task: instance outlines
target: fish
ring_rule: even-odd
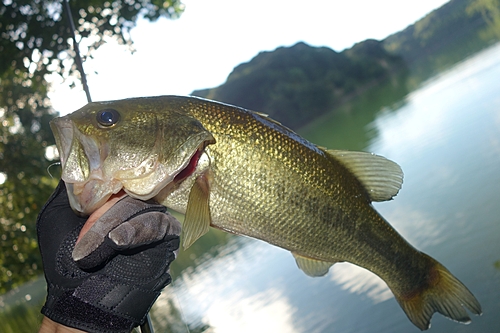
[[[385,281],[410,321],[421,330],[429,329],[431,317],[436,312],[463,324],[471,321],[466,309],[477,315],[482,314],[481,305],[471,292],[439,262],[410,245],[374,208],[372,202],[392,200],[400,190],[403,180],[403,172],[398,164],[381,156],[366,152],[331,150],[313,144],[265,114],[218,102],[189,96],[157,96],[91,103],[72,113],[52,120],[50,125],[54,134],[62,165],[62,179],[66,184],[71,206],[78,214],[89,215],[99,208],[114,194],[123,191],[129,196],[142,200],[152,199],[185,215],[182,234],[183,246],[188,247],[213,227],[231,233],[255,238],[290,251],[300,269],[310,276],[324,276],[335,263],[348,262],[367,269]]]

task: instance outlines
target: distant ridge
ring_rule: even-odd
[[[493,24],[500,22],[500,8],[488,7],[495,2],[480,0],[452,0],[403,30],[392,35],[383,40],[384,47],[388,52],[401,56],[412,72],[428,76],[432,75],[444,67],[449,66],[477,52],[487,46],[497,42],[500,36],[500,27]]]
[[[368,40],[340,53],[325,47],[312,47],[302,42],[290,47],[281,47],[271,52],[261,52],[249,62],[237,66],[231,73],[224,84],[216,88],[194,91],[194,95],[224,102],[267,113],[277,120],[291,127],[297,127],[341,103],[347,98],[354,95],[363,87],[383,79],[405,68],[401,57],[388,54],[380,41]]]

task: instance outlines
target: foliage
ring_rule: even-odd
[[[452,0],[405,29],[386,38],[383,42],[385,49],[391,53],[402,56],[412,72],[421,73],[421,81],[465,58],[500,39],[500,0]]]
[[[214,99],[270,114],[274,118],[291,127],[296,128],[339,105],[365,87],[394,74],[404,68],[403,63],[399,57],[390,55],[384,50],[380,42],[373,40],[367,40],[340,54],[326,47],[318,48],[299,43],[289,48],[281,47],[272,52],[262,52],[250,61],[235,68],[224,84],[216,88],[192,92],[194,95]]]
[[[500,40],[500,0],[474,0],[466,9],[467,15],[472,16],[476,13],[480,13],[487,24],[488,28],[480,32],[481,37],[486,40],[491,39]]]
[[[74,60],[74,52],[71,48],[72,42],[67,14],[63,10],[63,2],[51,0],[1,0],[0,5],[0,110],[0,229],[1,234],[0,271],[0,292],[4,292],[41,273],[41,263],[37,248],[35,225],[37,213],[50,194],[56,183],[45,171],[50,163],[45,156],[45,149],[55,143],[47,122],[56,115],[51,109],[47,96],[49,75],[59,75],[77,85],[79,78]],[[183,5],[180,0],[78,0],[69,0],[78,40],[84,40],[86,45],[84,59],[110,38],[133,48],[128,33],[140,15],[152,21],[162,17],[176,18],[183,12]]]
[[[42,319],[42,315],[39,310],[43,306],[44,300],[34,303],[36,304],[26,303],[17,304],[11,307],[4,308],[0,314],[0,331],[3,333],[28,333],[35,332],[39,329]]]

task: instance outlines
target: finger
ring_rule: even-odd
[[[122,224],[110,232],[109,235],[110,240],[115,244],[117,249],[128,249],[153,243],[161,240],[167,235],[179,235],[181,230],[180,224],[171,214],[160,212],[149,212],[137,216]]]
[[[122,191],[117,194],[112,195],[105,204],[92,213],[89,217],[82,229],[78,237],[77,244],[83,236],[88,232],[101,216],[119,201],[125,197],[126,193]]]
[[[90,221],[92,225],[82,237],[75,247],[72,254],[74,260],[78,261],[87,256],[98,248],[104,241],[109,232],[113,229],[137,215],[153,211],[159,211],[163,212],[167,209],[160,205],[149,202],[140,201],[127,196],[116,203],[105,212],[104,212],[99,219]]]
[[[102,206],[90,215],[80,232],[76,242],[75,248],[72,253],[73,261],[79,262],[82,258],[86,257],[97,249],[103,242],[107,229],[113,227],[114,223],[108,223],[109,219],[99,224],[94,228],[93,227],[95,224],[109,209],[126,196],[125,192],[120,192],[120,194],[114,195]],[[101,251],[98,261],[94,259],[89,262],[95,263],[93,262],[104,260],[104,256],[112,255],[112,252],[108,251]]]
[[[181,225],[174,217],[167,213],[153,211],[138,215],[120,225],[110,233],[98,247],[87,255],[75,261],[80,268],[84,270],[91,270],[97,268],[122,251],[134,249],[138,247],[154,243],[158,241],[165,241],[168,245],[175,257],[177,256],[179,241],[178,241],[181,230]],[[82,241],[93,235],[91,230]]]

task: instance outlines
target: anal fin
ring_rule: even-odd
[[[328,273],[329,269],[336,262],[328,262],[314,259],[302,256],[298,254],[291,252],[295,259],[298,267],[307,275],[313,277],[317,277],[326,275]]]
[[[211,222],[209,199],[210,194],[208,180],[205,174],[201,174],[195,181],[190,192],[184,221],[182,230],[183,246],[185,249],[192,245],[196,240],[208,232]]]

